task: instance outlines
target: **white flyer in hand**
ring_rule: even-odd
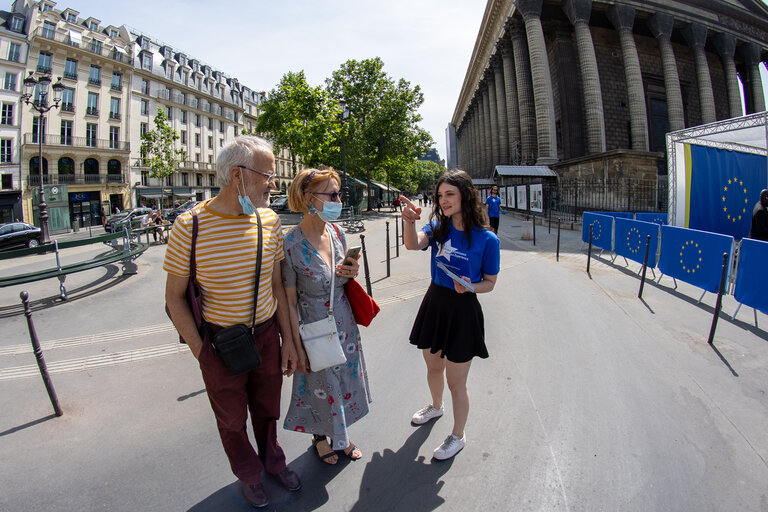
[[[456,274],[441,262],[437,261],[437,266],[443,271],[452,279],[470,291],[474,293],[474,288],[472,284],[466,280]]]

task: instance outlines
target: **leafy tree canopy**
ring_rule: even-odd
[[[167,116],[164,108],[159,108],[157,114],[154,119],[155,129],[147,132],[141,136],[140,154],[143,156],[137,165],[148,167],[150,171],[150,176],[156,178],[163,178],[170,175],[178,170],[180,165],[186,158],[186,152],[182,149],[176,147],[176,142],[180,136],[169,126]]]

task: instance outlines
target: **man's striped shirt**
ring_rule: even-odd
[[[251,325],[252,320],[258,233],[256,216],[229,216],[218,213],[209,208],[209,199],[193,209],[198,212],[198,233],[196,243],[196,275],[202,291],[203,305],[203,315],[206,321],[225,327],[239,323]],[[262,263],[255,325],[267,320],[276,312],[277,302],[272,289],[272,277],[275,264],[284,258],[281,222],[276,213],[269,209],[259,209],[258,213],[262,219],[263,233]],[[192,210],[180,214],[175,220],[167,248],[163,267],[165,271],[180,277],[188,277],[190,273],[190,256],[192,228]]]

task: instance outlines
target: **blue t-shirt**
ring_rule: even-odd
[[[500,265],[500,246],[498,237],[491,231],[480,228],[473,228],[471,248],[463,232],[456,229],[451,225],[449,235],[445,243],[441,245],[436,242],[433,232],[433,227],[437,224],[436,220],[424,226],[421,230],[429,236],[430,242],[428,247],[432,247],[431,256],[431,275],[432,281],[441,286],[454,289],[454,281],[442,270],[437,267],[437,261],[441,262],[458,276],[468,276],[471,283],[482,281],[483,275],[498,275]]]
[[[488,217],[500,217],[500,197],[498,196],[489,195],[485,202],[486,205],[488,205]]]

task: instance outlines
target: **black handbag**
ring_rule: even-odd
[[[253,328],[242,324],[235,324],[217,332],[212,336],[211,343],[215,353],[220,358],[227,369],[233,374],[240,374],[257,368],[261,363],[261,357],[257,348],[253,333]],[[255,320],[257,305],[259,282],[262,259],[262,225],[260,217],[257,211],[258,235],[257,258],[256,266],[254,299],[252,324]]]

